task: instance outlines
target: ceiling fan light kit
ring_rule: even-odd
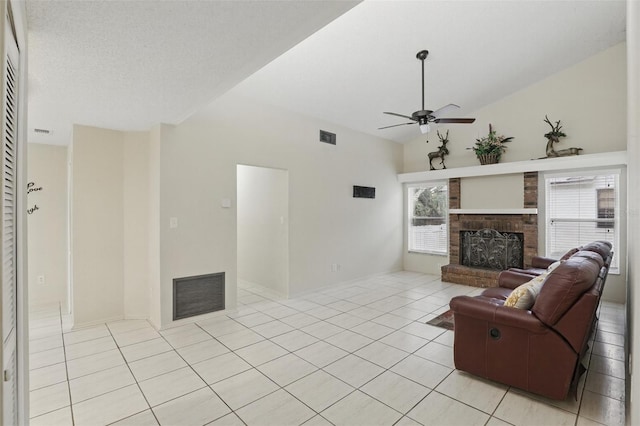
[[[392,115],[412,120],[408,122],[379,128],[379,130],[406,125],[418,124],[422,133],[428,133],[431,129],[429,123],[446,123],[467,124],[475,122],[475,118],[441,118],[450,112],[459,108],[459,106],[454,104],[449,104],[435,111],[425,109],[424,102],[425,95],[424,80],[424,62],[429,53],[426,49],[416,53],[416,58],[421,61],[422,73],[422,102],[421,109],[412,113],[411,116],[390,112],[384,112],[384,114]]]

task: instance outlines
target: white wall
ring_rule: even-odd
[[[627,144],[628,160],[628,220],[629,224],[628,241],[628,284],[627,311],[629,315],[627,319],[627,335],[626,341],[629,361],[626,393],[627,411],[626,423],[630,425],[640,424],[640,339],[637,334],[640,329],[640,316],[638,312],[640,305],[640,233],[640,198],[638,192],[640,185],[640,119],[640,49],[640,1],[627,1],[628,84],[628,139]]]
[[[581,147],[583,154],[626,150],[627,107],[626,102],[626,43],[620,43],[577,64],[468,115],[477,119],[473,125],[450,125],[450,154],[446,159],[447,168],[470,166],[479,164],[473,151],[465,149],[473,146],[475,139],[488,134],[488,126],[490,122],[499,134],[514,136],[500,162],[519,161],[545,157],[546,140],[543,135],[551,129],[543,120],[546,114],[553,121],[561,120],[566,137],[554,148]],[[516,179],[512,175],[472,178],[466,178],[461,181],[461,208],[523,207],[523,188],[515,189]],[[404,145],[404,172],[428,171],[427,152],[435,150],[438,144],[435,135],[429,135],[430,144],[426,144],[424,135]],[[436,256],[406,253],[406,241],[405,237],[404,267],[408,270],[439,273],[439,265],[445,263],[441,256]],[[620,275],[610,275],[603,298],[614,301],[625,301],[625,272]],[[621,259],[627,258],[624,250],[619,250],[616,254]],[[622,223],[621,234],[626,232],[626,223]],[[522,176],[518,175],[517,184],[522,186]],[[540,241],[541,253],[544,247],[544,241]],[[626,267],[622,261],[621,270]]]
[[[148,273],[149,229],[148,223],[149,207],[149,181],[150,137],[148,132],[128,132],[123,134],[123,199],[124,225],[123,234],[124,238],[123,269],[124,317],[129,318],[149,318],[150,289]]]
[[[150,177],[151,145],[150,133],[144,132],[123,132],[76,125],[74,129],[72,153],[72,220],[71,225],[72,243],[73,311],[75,327],[120,318],[147,318],[150,314],[150,279],[149,255],[152,238],[149,227],[151,181]]]
[[[238,279],[257,284],[286,297],[288,293],[289,252],[288,247],[289,236],[288,229],[288,172],[284,170],[243,165],[237,165],[237,267]]]
[[[68,309],[67,248],[68,229],[67,224],[67,147],[29,143],[27,147],[28,151],[28,181],[33,183],[32,190],[27,196],[27,209],[36,209],[27,216],[28,228],[29,286],[29,307],[59,302],[64,312]],[[38,276],[43,276],[45,280],[44,284],[38,284]],[[38,191],[32,191],[37,188],[43,188]]]
[[[73,214],[72,230],[73,246],[73,313],[75,326],[123,317],[124,307],[123,281],[124,277],[123,252],[124,239],[123,190],[123,132],[75,125],[73,136],[72,170]]]
[[[255,102],[229,93],[206,110],[172,129],[163,127],[161,138],[161,176],[160,195],[162,324],[171,322],[171,284],[172,278],[225,271],[227,283],[227,306],[235,305],[236,267],[236,164],[253,164],[289,170],[290,217],[290,294],[294,295],[352,279],[401,268],[402,226],[402,192],[396,177],[402,166],[402,147],[397,144]],[[352,185],[376,186],[376,199],[352,199]],[[337,146],[318,142],[320,128],[337,134]],[[220,204],[222,198],[232,198],[232,209],[223,209]],[[179,228],[169,229],[169,217],[178,217]],[[330,272],[331,263],[342,265],[338,272]]]

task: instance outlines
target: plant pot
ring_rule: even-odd
[[[500,157],[496,154],[481,154],[477,156],[481,164],[482,165],[499,163],[499,161]]]

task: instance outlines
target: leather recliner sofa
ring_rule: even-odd
[[[589,338],[595,326],[596,312],[612,255],[609,245],[606,251],[579,250],[573,253],[546,275],[533,306],[528,309],[521,309],[505,306],[505,302],[514,289],[536,276],[514,271],[503,271],[498,278],[499,287],[488,288],[479,296],[457,296],[449,302],[454,315],[454,362],[457,369],[479,376],[558,400],[565,399],[571,389],[575,389],[584,368],[580,362],[588,347]]]

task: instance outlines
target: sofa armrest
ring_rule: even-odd
[[[450,306],[455,315],[461,315],[473,318],[477,320],[490,322],[496,325],[503,325],[509,327],[522,329],[532,333],[541,334],[548,331],[548,327],[541,322],[529,310],[525,310],[502,306],[501,304],[491,302],[491,299],[484,299],[481,297],[458,296],[451,299]]]
[[[514,289],[522,284],[527,282],[536,277],[537,276],[510,270],[502,271],[498,276],[498,286],[504,288]]]
[[[545,269],[558,260],[545,257],[538,256],[534,256],[531,261],[531,266],[534,268]]]

